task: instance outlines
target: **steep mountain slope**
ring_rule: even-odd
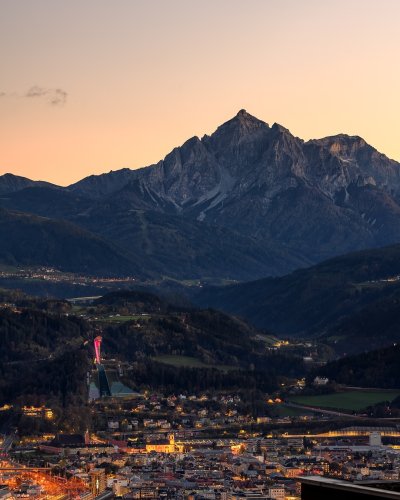
[[[393,331],[384,336],[381,329],[388,319],[385,309],[391,301],[397,301],[400,296],[400,281],[385,281],[400,274],[400,245],[378,249],[354,253],[326,261],[313,267],[295,272],[280,278],[272,278],[225,287],[204,289],[193,299],[199,304],[215,307],[244,317],[256,325],[286,335],[323,335],[334,343],[339,340],[337,347],[341,351],[349,349],[352,344],[357,351],[366,348],[361,336],[366,336],[367,329],[359,324],[357,332],[354,328],[358,315],[365,320],[375,307],[379,318],[375,320],[376,329],[369,330],[369,347],[389,344],[394,339]]]
[[[106,207],[100,206],[88,213],[74,218],[74,222],[116,243],[130,253],[140,256],[143,266],[156,275],[177,278],[222,278],[238,280],[246,280],[261,275],[275,275],[284,273],[288,266],[294,268],[306,265],[306,259],[283,247],[279,250],[274,246],[251,237],[247,237],[225,228],[201,223],[181,216],[146,210],[131,209],[127,212],[122,208],[111,205]]]
[[[123,188],[127,184],[135,177],[135,171],[125,168],[120,170],[98,175],[93,175],[79,181],[69,186],[69,191],[81,196],[91,199],[100,199]]]
[[[28,214],[14,212],[0,209],[0,262],[7,265],[24,266],[46,266],[55,267],[65,271],[69,271],[103,275],[140,274],[140,269],[131,261],[122,255],[119,251],[97,236],[67,222],[53,220]]]
[[[1,363],[12,363],[40,359],[44,357],[51,357],[51,353],[62,352],[73,347],[80,347],[86,339],[89,331],[89,326],[78,318],[58,315],[51,315],[33,308],[22,308],[18,313],[8,309],[3,309],[0,319],[0,335],[1,339],[0,352]]]
[[[354,312],[330,326],[321,338],[321,340],[332,346],[339,355],[363,352],[399,343],[400,341],[400,286],[397,284],[385,287],[381,292],[376,293],[376,297],[363,306],[357,304]]]
[[[36,187],[9,194],[0,201],[7,208],[36,214],[41,216],[65,219],[88,230],[117,245],[148,274],[154,276],[167,276],[175,278],[222,278],[240,280],[249,280],[259,276],[283,274],[288,268],[293,269],[310,264],[302,255],[282,246],[279,250],[273,245],[222,227],[208,225],[184,216],[147,209],[135,209],[138,204],[125,200],[122,193],[114,199],[92,201],[71,192]],[[141,198],[141,205],[145,206],[145,199]]]
[[[73,192],[84,193],[93,197],[106,193],[110,200],[114,198],[134,208],[183,215],[215,226],[222,226],[276,246],[284,245],[296,250],[305,261],[317,261],[353,250],[393,243],[400,241],[400,208],[398,204],[400,189],[400,168],[398,163],[379,153],[360,138],[342,135],[306,142],[295,137],[285,128],[277,124],[270,126],[242,110],[234,118],[221,126],[210,136],[189,139],[182,147],[175,149],[156,165],[136,171],[123,170],[98,177],[92,176],[69,188]]]

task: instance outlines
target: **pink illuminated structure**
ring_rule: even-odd
[[[97,336],[94,340],[95,356],[95,360],[96,364],[101,364],[101,346],[102,338],[101,336]]]

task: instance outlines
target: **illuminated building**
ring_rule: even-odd
[[[269,487],[268,491],[268,495],[271,499],[278,500],[285,500],[285,488],[280,485],[276,485],[274,486]]]
[[[146,452],[151,452],[153,451],[159,453],[173,453],[179,450],[175,442],[175,438],[173,434],[169,434],[169,439],[162,440],[158,440],[154,442],[152,442],[146,443]]]
[[[31,406],[24,406],[23,405],[22,410],[25,416],[40,418],[44,418],[49,420],[53,419],[53,411],[49,408],[47,408],[43,406],[39,407]]]

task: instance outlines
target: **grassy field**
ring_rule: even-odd
[[[75,314],[76,315],[86,313],[86,308],[76,304],[72,304],[71,307],[71,314]]]
[[[373,390],[369,391],[350,391],[331,394],[312,396],[298,396],[291,398],[291,401],[298,404],[323,408],[327,408],[349,410],[361,410],[369,406],[385,401],[391,401],[400,395],[400,391],[386,391]]]
[[[210,369],[213,368],[224,371],[228,371],[236,368],[235,367],[224,365],[214,365],[206,364],[200,360],[196,358],[187,356],[167,355],[162,355],[151,358],[155,361],[166,364],[178,367],[206,368]]]

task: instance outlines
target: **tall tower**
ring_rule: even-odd
[[[108,396],[112,395],[107,375],[105,368],[101,362],[101,349],[102,337],[98,336],[94,339],[95,357],[95,363],[97,368],[100,397]]]
[[[101,348],[102,338],[101,336],[97,336],[94,340],[95,355],[96,363],[97,365],[101,364]]]

